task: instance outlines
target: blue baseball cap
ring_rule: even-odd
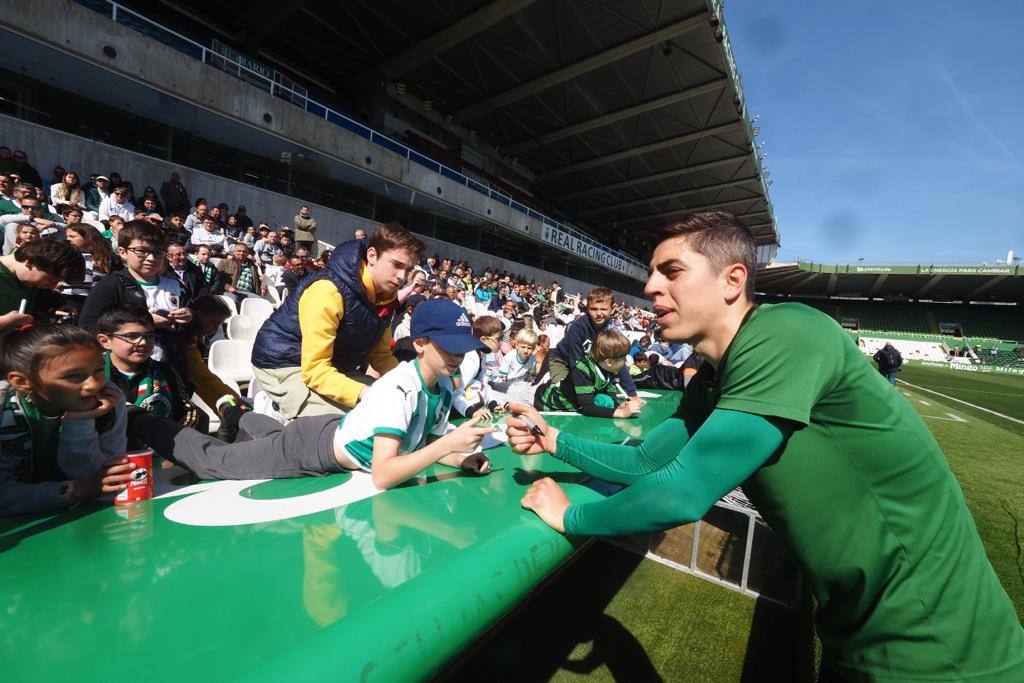
[[[472,334],[472,324],[465,310],[450,300],[441,298],[427,300],[418,305],[412,315],[410,332],[413,339],[428,337],[447,353],[459,355],[475,350],[487,350],[487,346]]]

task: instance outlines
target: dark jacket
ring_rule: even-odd
[[[563,338],[551,352],[552,359],[561,361],[568,368],[574,368],[578,362],[587,356],[594,341],[599,333],[607,328],[608,322],[600,327],[596,327],[588,316],[584,314],[567,327]],[[636,396],[635,384],[628,371],[628,367],[624,365],[620,370],[618,376],[619,383],[629,396]]]
[[[165,270],[165,275],[177,279],[182,285],[183,296],[182,305],[187,306],[193,301],[200,296],[211,293],[210,287],[207,286],[201,268],[190,260],[186,260],[186,265],[184,271],[184,277],[179,277],[176,271],[168,266]]]
[[[282,282],[284,287],[290,292],[296,291],[310,276],[311,271],[304,269],[301,274],[297,275],[291,269],[286,268],[282,275]]]
[[[79,326],[91,332],[96,332],[96,324],[101,314],[111,306],[129,303],[136,304],[148,309],[145,293],[126,268],[113,272],[96,282],[84,303],[79,318]],[[185,376],[184,368],[179,362],[182,347],[189,341],[182,331],[176,327],[175,329],[156,329],[157,343],[165,350],[168,359],[181,376]]]
[[[301,367],[301,335],[298,312],[299,300],[307,288],[315,282],[327,279],[338,289],[343,299],[344,311],[342,321],[336,335],[331,363],[341,372],[348,374],[363,368],[367,358],[385,330],[391,326],[394,310],[393,306],[379,313],[376,306],[369,298],[360,279],[360,264],[365,261],[366,248],[361,241],[353,240],[339,246],[323,269],[302,280],[301,285],[296,291],[291,292],[285,301],[262,326],[255,341],[252,356],[252,365],[262,368]]]
[[[167,179],[161,186],[159,194],[167,213],[181,213],[183,216],[188,214],[191,209],[187,190],[182,183],[174,183]]]

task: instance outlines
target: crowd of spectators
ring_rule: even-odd
[[[242,396],[207,367],[208,346],[246,297],[268,298],[276,310],[260,327],[252,346],[253,375],[286,421],[319,413],[341,414],[353,410],[376,380],[405,361],[422,360],[424,337],[417,337],[416,309],[428,302],[460,311],[465,324],[448,316],[449,329],[484,329],[472,344],[488,350],[480,362],[498,391],[517,385],[536,387],[548,377],[553,388],[537,400],[564,401],[559,384],[575,399],[571,378],[587,367],[604,377],[611,404],[627,417],[640,410],[631,378],[645,373],[651,362],[670,364],[677,349],[654,350],[650,312],[615,301],[609,289],[592,290],[590,303],[578,292],[569,294],[555,281],[541,283],[516,273],[425,252],[422,243],[397,222],[378,227],[370,237],[361,229],[335,251],[317,239],[317,221],[307,205],[300,205],[291,226],[272,226],[249,217],[245,208],[192,197],[176,171],[157,186],[137,187],[118,173],[83,175],[56,165],[45,181],[24,152],[0,146],[0,225],[5,240],[0,262],[0,333],[18,353],[2,352],[8,380],[27,366],[23,387],[0,380],[0,399],[16,429],[34,430],[31,403],[47,403],[29,356],[54,343],[78,344],[91,337],[101,349],[107,383],[90,399],[103,405],[114,385],[127,413],[126,444],[141,445],[160,428],[135,429],[143,412],[206,436],[210,420],[192,401],[198,397],[222,419],[217,439],[231,443],[246,405]],[[0,461],[0,490],[28,472],[28,482],[55,472],[31,472],[34,457],[60,465],[63,447],[53,442],[54,453],[40,453],[5,452]],[[94,493],[120,482],[106,466],[77,483]],[[31,490],[15,486],[13,498],[0,503],[8,511],[34,506]],[[593,342],[613,353],[614,357],[593,356]],[[467,382],[454,379],[465,403]],[[118,422],[120,413],[107,406],[108,417]],[[81,334],[55,332],[55,325]],[[162,442],[172,450],[174,438]]]

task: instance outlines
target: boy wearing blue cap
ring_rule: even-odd
[[[489,471],[489,460],[476,450],[491,427],[478,427],[474,419],[449,432],[447,419],[453,391],[450,375],[459,369],[464,354],[485,346],[472,333],[471,324],[462,308],[448,300],[438,299],[423,302],[412,315],[411,331],[416,358],[398,365],[375,382],[354,409],[344,415],[301,416],[284,426],[271,418],[229,406],[223,420],[246,431],[254,440],[228,444],[149,413],[133,417],[130,436],[140,437],[160,455],[187,468],[203,479],[256,479],[316,476],[359,469],[370,472],[377,489],[388,489],[412,477],[436,462],[480,473]]]

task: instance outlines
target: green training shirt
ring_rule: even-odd
[[[798,426],[781,449],[745,482],[742,488],[772,528],[791,548],[818,600],[817,622],[826,661],[850,680],[900,681],[913,680],[1024,680],[1024,632],[1008,597],[989,562],[961,490],[930,431],[902,395],[877,373],[846,331],[825,314],[801,304],[785,303],[757,307],[737,334],[718,373],[706,362],[685,390],[679,413],[692,433],[715,407],[789,420]]]

